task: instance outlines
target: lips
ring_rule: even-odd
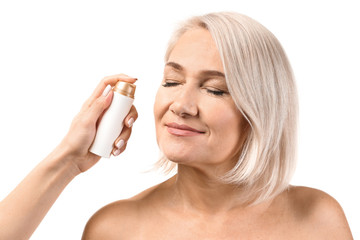
[[[177,136],[194,136],[204,134],[205,132],[195,129],[183,124],[181,125],[173,122],[173,123],[166,124],[167,129],[170,134]]]

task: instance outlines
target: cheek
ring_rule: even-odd
[[[216,147],[221,148],[231,148],[235,145],[237,146],[240,142],[242,134],[242,123],[243,119],[242,115],[238,109],[234,106],[230,105],[221,105],[212,108],[211,114],[208,115],[208,121],[211,132],[211,136],[215,141],[217,145]]]
[[[236,130],[234,129],[239,130],[241,127],[242,114],[240,112],[237,108],[229,104],[217,104],[219,105],[214,105],[211,107],[211,111],[209,110],[209,114],[208,116],[209,122],[215,129],[220,130],[222,131],[220,132],[230,132]]]

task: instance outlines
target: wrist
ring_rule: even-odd
[[[47,162],[49,167],[53,170],[58,172],[62,172],[64,174],[69,178],[72,179],[81,173],[80,169],[79,168],[76,164],[74,160],[76,158],[69,148],[66,144],[60,144],[46,157],[45,162]]]

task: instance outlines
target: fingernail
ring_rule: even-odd
[[[120,153],[120,149],[116,149],[113,153],[114,156],[118,156]]]
[[[131,128],[134,122],[134,118],[130,118],[128,121],[128,125],[130,129]]]
[[[124,140],[123,139],[119,140],[116,144],[116,148],[117,146],[118,150],[122,148],[124,144]]]
[[[104,91],[103,90],[102,96],[107,96],[111,89],[111,85],[107,85],[107,86]]]

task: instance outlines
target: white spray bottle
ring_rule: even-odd
[[[109,158],[111,154],[112,150],[114,146],[114,142],[121,132],[124,124],[123,121],[129,112],[133,103],[136,86],[130,83],[120,81],[115,84],[112,90],[114,93],[113,98],[111,104],[104,114],[99,123],[94,141],[91,146],[89,151],[99,156]]]

